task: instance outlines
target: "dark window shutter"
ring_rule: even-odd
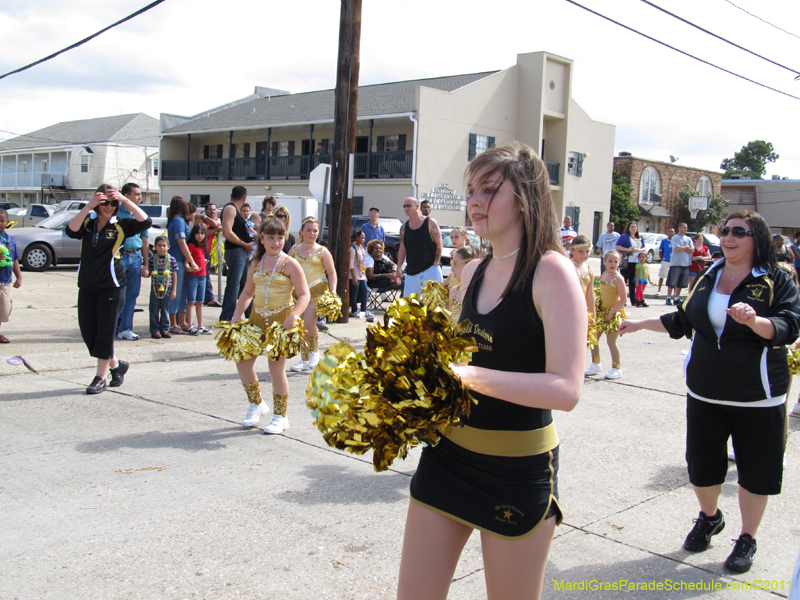
[[[279,150],[279,143],[277,142],[272,142],[272,155],[273,157],[278,156]]]
[[[295,154],[295,141],[293,140],[288,142],[288,155],[290,156],[294,156]]]
[[[488,147],[491,148],[495,147],[495,137],[491,136],[488,136]]]
[[[385,144],[385,136],[378,136],[377,139],[377,152],[384,152]]]
[[[326,138],[325,138],[321,140],[323,146],[322,150],[324,154],[330,154],[329,144],[330,140]]]
[[[218,144],[217,147],[217,153],[215,158],[217,158],[221,159],[223,156],[223,144]]]
[[[209,153],[210,155],[210,148],[208,145],[204,145],[203,150],[203,159],[208,159],[210,158]]]
[[[244,158],[249,158],[250,156],[250,143],[244,143]]]
[[[469,135],[469,143],[468,160],[470,161],[476,157],[477,151],[477,134],[471,133]]]
[[[363,196],[353,196],[352,209],[352,214],[356,215],[357,214],[363,214]]]
[[[401,134],[399,135],[398,144],[398,150],[402,152],[406,150],[406,134]]]
[[[578,177],[582,176],[582,169],[584,157],[583,153],[578,153],[577,160],[576,170],[576,174]]]

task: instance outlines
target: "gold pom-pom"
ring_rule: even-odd
[[[269,357],[274,359],[281,358],[290,358],[298,354],[303,340],[305,336],[304,323],[300,317],[295,317],[294,324],[292,328],[288,330],[284,329],[282,323],[275,322],[270,325],[263,331],[264,339],[262,346],[265,354]]]
[[[596,335],[598,338],[604,334],[615,332],[619,329],[622,321],[626,316],[623,310],[617,311],[610,320],[607,320],[608,310],[598,310],[596,325]]]
[[[358,353],[345,343],[339,343],[329,348],[312,373],[307,388],[307,403],[326,442],[331,446],[358,454],[373,450],[373,464],[376,471],[386,470],[397,457],[404,458],[410,448],[421,443],[436,444],[445,430],[469,414],[473,399],[449,365],[469,359],[470,352],[476,350],[473,340],[457,336],[465,321],[457,326],[449,322],[447,311],[439,308],[429,309],[414,297],[398,299],[388,307],[383,324],[368,326],[366,348]]]
[[[340,297],[330,291],[327,291],[316,299],[316,315],[321,318],[326,318],[331,321],[337,321],[341,316],[342,301]]]
[[[439,308],[446,308],[448,304],[449,294],[449,289],[442,283],[434,281],[426,281],[421,288],[421,294],[422,304],[430,309]]]
[[[787,347],[787,359],[789,370],[792,375],[800,375],[800,349],[796,350],[792,350],[791,348]]]
[[[238,362],[252,358],[261,354],[263,349],[262,345],[263,331],[260,327],[251,324],[247,319],[236,323],[227,321],[220,321],[213,327],[222,327],[215,337],[217,347],[221,356],[227,360]]]
[[[588,318],[587,348],[590,349],[598,345],[597,324],[592,314],[588,313]]]

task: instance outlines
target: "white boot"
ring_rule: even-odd
[[[261,417],[265,414],[269,412],[269,408],[264,401],[258,404],[250,403],[248,409],[246,417],[240,424],[244,427],[252,427],[258,424]]]
[[[597,374],[601,372],[602,368],[602,367],[600,363],[592,363],[589,368],[585,371],[585,376],[592,376]]]
[[[318,363],[320,359],[320,357],[319,352],[315,351],[310,353],[309,359],[307,362],[307,364],[310,369],[314,369]]]

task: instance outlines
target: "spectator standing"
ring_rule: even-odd
[[[630,303],[633,306],[637,306],[635,294],[636,290],[636,278],[635,271],[638,260],[638,254],[644,252],[644,241],[638,230],[638,223],[630,220],[624,232],[617,241],[616,249],[620,254],[620,261],[619,272],[624,278],[628,286]]]
[[[262,221],[266,219],[272,212],[275,208],[276,202],[273,196],[265,196],[262,202],[262,209],[260,215]]]
[[[369,209],[368,214],[369,218],[369,222],[361,226],[361,228],[365,238],[365,244],[369,244],[369,242],[376,239],[382,242],[385,242],[385,232],[382,226],[378,222],[380,214],[378,208],[373,207]]]
[[[247,229],[246,220],[239,211],[246,202],[247,190],[242,186],[235,186],[231,193],[231,201],[223,207],[221,219],[222,230],[224,238],[225,261],[227,269],[227,277],[220,318],[224,321],[230,321],[233,316],[238,297],[246,282],[248,256],[253,250],[252,237]]]
[[[188,243],[188,248],[198,269],[193,272],[187,273],[185,284],[187,291],[187,333],[192,335],[203,334],[208,334],[212,332],[203,326],[202,301],[205,291],[205,281],[207,274],[205,255],[206,227],[199,223],[192,228]],[[192,326],[192,313],[193,307],[196,311],[197,325]]]
[[[291,214],[289,210],[286,206],[278,204],[273,210],[271,216],[281,220],[285,228],[285,240],[283,252],[287,254],[290,252],[291,248],[296,245],[296,240],[293,234],[289,233],[291,220]]]
[[[597,241],[596,246],[601,255],[601,275],[605,269],[604,259],[606,254],[610,251],[616,249],[616,242],[621,235],[615,231],[615,225],[612,221],[607,224],[607,231],[600,236]]]
[[[170,331],[175,334],[185,334],[188,330],[188,325],[186,321],[187,293],[185,285],[186,273],[197,271],[197,266],[194,262],[187,244],[191,229],[188,224],[190,217],[189,206],[182,197],[176,196],[172,198],[168,214],[168,224],[167,228],[169,244],[169,253],[176,260],[178,267],[176,274],[176,297],[170,300]]]
[[[13,237],[5,231],[9,221],[6,209],[0,209],[0,247],[5,248],[7,252],[6,261],[11,263],[4,266],[0,267],[0,324],[9,321],[12,308],[12,303],[10,291],[12,283],[12,274],[16,277],[12,287],[18,288],[21,287],[22,282],[18,251]],[[0,343],[8,343],[11,341],[5,336],[0,333]]]
[[[431,211],[431,203],[427,200],[423,200],[420,205],[420,211],[422,215],[426,217],[430,215]]]
[[[398,285],[402,283],[402,264],[407,261],[404,294],[409,297],[413,292],[420,295],[422,284],[428,281],[436,281],[441,283],[443,279],[440,265],[442,250],[442,235],[438,224],[433,218],[424,216],[420,209],[420,204],[418,199],[411,197],[404,199],[403,208],[408,218],[401,228],[400,235],[400,244],[398,252],[398,270],[396,281]]]
[[[572,217],[566,216],[563,221],[563,227],[559,230],[563,248],[568,256],[572,240],[577,236],[577,232],[572,229]]]
[[[773,237],[773,243],[775,244],[776,252],[776,258],[778,262],[793,262],[793,257],[789,249],[785,246],[783,236],[780,234],[774,234]]]
[[[172,338],[169,329],[169,301],[175,297],[177,262],[168,252],[169,245],[167,236],[158,236],[155,240],[154,248],[155,254],[150,256],[148,274],[152,281],[149,306],[151,337],[155,339]]]
[[[195,224],[201,224],[205,225],[207,233],[206,238],[205,255],[207,270],[210,268],[210,264],[213,242],[217,234],[221,229],[221,222],[217,215],[217,209],[214,203],[209,203],[204,208],[204,213],[198,215],[195,220]],[[222,306],[215,298],[211,278],[210,269],[207,274],[204,298],[203,302],[205,306],[218,308]]]
[[[659,255],[661,262],[659,270],[659,279],[658,288],[655,295],[657,299],[661,297],[661,288],[664,281],[668,275],[672,252],[672,247],[671,242],[672,238],[675,234],[675,230],[671,227],[667,233],[667,237],[662,240],[659,247]],[[667,295],[671,297],[673,289],[667,287]]]
[[[699,274],[706,265],[706,260],[711,258],[708,247],[703,244],[704,239],[702,234],[698,233],[692,236],[693,245],[692,262],[689,268],[689,274],[690,280],[689,291],[693,288],[696,279]]]
[[[141,287],[141,277],[147,277],[147,267],[149,263],[149,244],[148,231],[126,237],[120,251],[122,263],[125,269],[126,279],[123,308],[118,322],[117,333],[117,338],[121,340],[136,340],[140,337],[132,331],[135,306]],[[127,183],[122,187],[121,194],[139,206],[142,199],[140,187],[134,183]],[[119,218],[134,218],[123,204],[118,213]]]
[[[689,279],[689,267],[692,261],[692,256],[694,249],[694,245],[691,239],[686,234],[688,227],[686,223],[680,223],[678,229],[678,233],[672,237],[671,241],[672,249],[672,255],[668,274],[667,283],[668,290],[673,289],[672,296],[667,298],[666,305],[670,305],[677,304],[680,298],[681,290],[688,287]]]
[[[355,318],[370,317],[374,316],[371,312],[367,311],[368,295],[368,290],[366,272],[366,250],[364,246],[364,235],[360,228],[353,230],[352,237],[352,243],[350,251],[349,276],[350,286],[350,299],[351,317]],[[359,301],[361,304],[361,313],[357,309],[357,305]]]

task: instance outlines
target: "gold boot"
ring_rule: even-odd
[[[263,402],[260,389],[260,384],[258,380],[248,384],[242,384],[247,394],[250,403],[246,417],[240,424],[244,427],[251,427],[257,425],[262,415],[269,411],[269,407]]]
[[[265,433],[270,434],[280,434],[289,428],[289,422],[287,416],[286,416],[289,392],[281,394],[273,393],[274,411],[273,417],[269,425],[264,430]]]

